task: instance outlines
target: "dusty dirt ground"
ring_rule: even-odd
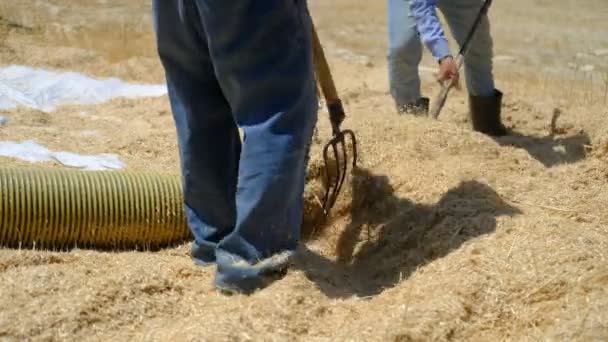
[[[519,134],[495,140],[471,131],[466,120],[466,91],[452,93],[438,123],[424,118],[396,116],[387,88],[385,3],[356,0],[314,1],[310,5],[350,118],[343,125],[355,130],[360,140],[361,161],[338,206],[334,219],[316,240],[309,242],[286,277],[253,296],[224,297],[212,288],[213,269],[194,266],[188,256],[189,244],[156,252],[104,252],[93,250],[52,251],[0,249],[0,340],[364,340],[425,341],[429,340],[516,341],[541,340],[570,341],[608,341],[608,57],[599,50],[608,48],[608,5],[605,0],[497,1],[491,11],[495,48],[497,86],[505,92],[504,121]],[[18,64],[83,72],[98,77],[116,77],[139,82],[163,83],[163,75],[155,54],[149,1],[115,0],[5,0],[0,3],[0,65]],[[117,153],[132,170],[178,171],[176,138],[167,98],[120,100],[97,106],[65,106],[50,114],[24,108],[0,112],[11,121],[0,129],[0,141],[34,139],[48,147],[83,153]],[[431,71],[434,66],[425,50],[424,91],[431,97],[438,91]],[[318,139],[312,158],[319,158],[318,143],[329,137],[326,111],[320,110]],[[27,165],[17,160],[0,158],[1,165]],[[562,113],[553,132],[550,123],[555,110]],[[40,167],[59,167],[48,162]]]

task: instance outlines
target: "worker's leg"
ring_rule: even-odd
[[[265,274],[283,269],[299,241],[303,210],[303,193],[308,151],[316,121],[317,103],[311,50],[311,27],[305,0],[243,0],[237,1],[215,0],[197,0],[209,40],[211,52],[218,77],[238,122],[245,134],[236,196],[237,220],[235,231],[220,242],[216,251],[217,263],[216,286],[225,289],[247,292],[260,288],[266,284]]]
[[[184,186],[185,207],[189,226],[195,238],[192,253],[198,263],[206,263],[215,261],[215,247],[218,242],[233,230],[236,220],[235,197],[240,147],[240,137],[229,106],[216,79],[196,6],[189,1],[177,0],[154,0],[154,14],[158,51],[165,70],[170,100],[177,131]]]
[[[494,136],[501,136],[507,134],[507,130],[501,123],[501,115],[502,93],[496,89],[493,76],[493,44],[488,17],[484,15],[470,44],[470,48],[465,57],[465,73],[467,88],[469,92],[469,106],[473,128],[477,131]],[[483,0],[439,0],[437,4],[447,20],[453,34],[458,43],[462,44],[466,38],[482,5]]]
[[[469,94],[475,96],[491,96],[494,92],[493,63],[492,65],[493,51],[493,44],[488,17],[484,16],[481,21],[473,38],[470,44],[470,48],[466,56],[464,64],[466,83]],[[483,0],[438,0],[437,5],[443,13],[448,24],[455,39],[459,44],[463,43],[467,36],[483,3]]]
[[[412,14],[407,0],[388,0],[387,6],[388,42],[388,62],[389,82],[391,94],[396,104],[397,108],[400,112],[425,112],[428,108],[428,99],[421,98],[421,84],[418,67],[422,57],[422,44],[417,31],[415,20]]]

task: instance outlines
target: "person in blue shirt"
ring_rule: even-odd
[[[177,132],[187,222],[194,238],[191,255],[198,265],[216,265],[215,287],[223,291],[249,294],[266,286],[284,272],[299,241],[303,212],[303,195],[308,153],[317,116],[317,98],[312,56],[311,35],[312,27],[305,0],[153,0],[154,28],[158,53],[165,73],[169,99]],[[240,127],[244,134],[242,142],[239,133]]]
[[[458,82],[459,72],[451,52],[442,26],[437,14],[436,8],[440,9],[446,20],[456,41],[460,44],[464,41],[482,5],[482,0],[388,0],[388,30],[389,38],[388,57],[389,81],[392,96],[400,113],[418,114],[428,112],[429,99],[421,95],[420,80],[418,66],[422,57],[422,42],[430,50],[434,59],[439,63],[438,80],[443,81],[451,79]],[[488,17],[484,16],[471,43],[469,51],[465,58],[464,66],[466,79],[466,86],[469,93],[469,107],[473,129],[491,136],[502,136],[508,133],[501,121],[501,110],[502,92],[495,87],[492,69],[493,45]]]

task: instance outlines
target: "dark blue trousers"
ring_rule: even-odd
[[[310,142],[317,117],[317,102],[311,48],[311,26],[305,0],[154,0],[154,20],[158,51],[166,76],[171,106],[177,130],[187,218],[194,237],[192,256],[200,264],[217,263],[216,285],[246,289],[256,287],[265,272],[281,267],[285,262],[284,255],[294,251],[299,240],[302,219],[304,182]],[[244,137],[241,144],[238,128],[243,129]]]

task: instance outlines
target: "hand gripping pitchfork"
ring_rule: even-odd
[[[323,147],[323,157],[325,165],[326,192],[322,201],[322,204],[325,215],[328,215],[335,203],[346,177],[348,169],[347,138],[350,138],[353,152],[352,161],[352,168],[356,168],[357,156],[356,138],[353,131],[349,130],[341,130],[340,126],[346,115],[341,101],[338,96],[329,66],[315,28],[313,23],[312,33],[313,57],[316,75],[326,102],[332,128],[332,137],[328,143]],[[333,152],[335,163],[335,174],[332,176],[329,171],[329,152]]]
[[[457,67],[459,71],[464,61],[464,57],[468,51],[470,46],[470,43],[483,17],[487,12],[493,0],[485,0],[476,18],[474,23],[461,47],[458,55],[456,59]],[[451,79],[442,84],[442,87],[438,95],[434,105],[430,111],[429,114],[433,119],[437,119],[439,115],[441,110],[445,104],[448,94],[450,90],[454,85]]]

